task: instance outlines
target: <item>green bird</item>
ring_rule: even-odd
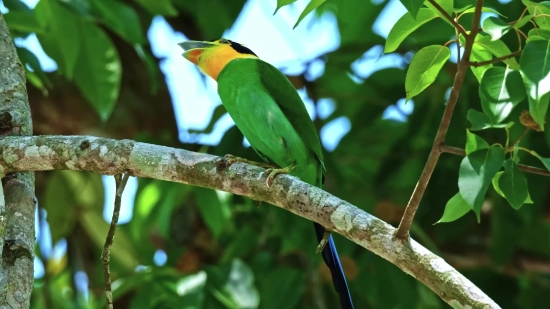
[[[266,183],[269,187],[276,174],[287,173],[297,177],[305,182],[318,187],[322,187],[324,166],[322,150],[318,134],[298,93],[287,77],[272,65],[259,59],[255,53],[241,44],[223,38],[215,41],[189,41],[178,44],[184,49],[183,56],[189,61],[197,65],[201,71],[217,81],[219,95],[224,106],[236,125],[247,139],[252,147],[267,164],[258,164],[270,167]],[[314,223],[315,231],[322,250],[322,256],[331,273],[335,289],[339,295],[342,309],[352,309],[353,305],[343,270],[332,237],[321,225]],[[232,161],[250,161],[230,156]]]

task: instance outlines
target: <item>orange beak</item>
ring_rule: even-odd
[[[177,44],[184,50],[183,57],[194,64],[198,65],[199,58],[205,49],[216,46],[216,44],[212,42],[196,41],[187,41]]]

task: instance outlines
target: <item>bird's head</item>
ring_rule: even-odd
[[[218,75],[225,66],[232,60],[240,58],[258,58],[255,53],[248,48],[238,43],[223,38],[212,41],[188,41],[177,44],[184,50],[183,56],[189,61],[195,64],[206,74],[217,80]]]

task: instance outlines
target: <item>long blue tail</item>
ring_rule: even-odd
[[[339,297],[342,309],[354,309],[353,304],[343,269],[342,268],[335,245],[333,241],[332,236],[330,236],[328,242],[324,248],[322,252],[322,256],[326,265],[327,265],[330,270],[333,282],[334,287],[339,295]],[[317,236],[318,242],[322,240],[325,230],[320,224],[314,222],[315,231]]]

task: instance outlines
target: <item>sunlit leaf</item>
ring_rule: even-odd
[[[475,151],[489,148],[489,144],[482,138],[476,134],[472,133],[468,130],[466,130],[467,135],[466,144],[465,150],[467,155]]]
[[[93,23],[82,21],[79,25],[81,45],[82,49],[77,63],[78,65],[75,74],[75,81],[80,90],[104,121],[108,119],[114,107],[119,94],[121,78],[121,65],[117,49],[104,31]]]
[[[550,40],[550,30],[547,30],[538,28],[536,29],[532,29],[528,32],[528,36],[529,40]]]
[[[531,151],[531,153],[535,156],[541,161],[548,171],[550,171],[550,158],[546,158],[541,156],[537,153],[535,151]]]
[[[500,169],[504,161],[504,150],[498,146],[493,146],[488,149],[481,149],[467,155],[462,161],[459,171],[459,179],[458,181],[459,191],[463,198],[474,211],[479,221],[480,219],[480,213],[486,192],[491,183],[494,176]]]
[[[231,269],[225,285],[225,290],[229,292],[233,299],[239,306],[241,308],[256,308],[260,301],[259,293],[254,282],[254,275],[252,269],[240,259],[234,259],[232,262]]]
[[[279,9],[285,6],[293,3],[297,1],[295,0],[277,0],[277,5],[274,13],[273,14],[275,15]]]
[[[528,41],[523,51],[520,61],[521,74],[527,91],[527,95],[529,102],[529,111],[532,117],[540,126],[544,131],[544,123],[550,100],[550,41],[535,40],[533,41]]]
[[[491,35],[492,39],[495,40],[499,39],[511,29],[512,29],[512,26],[498,18],[490,16],[483,21],[483,23],[482,27],[483,31]]]
[[[519,169],[516,162],[511,159],[507,159],[504,164],[505,170],[498,180],[499,187],[505,197],[513,208],[518,209],[522,206],[529,196],[527,184],[527,180],[523,174]]]
[[[525,89],[519,72],[501,67],[492,67],[485,72],[480,82],[479,91],[482,109],[489,119],[492,124],[497,124],[506,119],[514,107],[525,98]]]
[[[447,203],[445,207],[444,212],[441,218],[435,223],[440,223],[451,222],[456,220],[460,218],[469,212],[471,208],[461,195],[460,193],[456,193]]]
[[[531,15],[526,15],[524,16],[516,22],[513,26],[514,29],[518,29],[522,27],[531,21],[532,17]]]
[[[424,2],[424,0],[399,0],[411,15],[414,18],[416,18],[418,13]]]
[[[302,12],[299,17],[293,28],[295,29],[304,18],[310,13],[326,1],[327,0],[310,0],[310,1],[306,7]]]
[[[545,1],[537,3],[530,1],[522,1],[527,7],[530,15],[533,15],[533,19],[538,26],[542,29],[550,30],[550,1]]]
[[[452,17],[453,15],[453,4],[454,0],[435,0],[436,3],[440,5],[440,6],[448,15]],[[446,22],[452,26],[453,26],[451,22],[446,18],[444,16],[439,10],[428,1],[424,1],[424,4],[430,9],[434,12]]]
[[[439,72],[450,56],[450,51],[448,47],[439,45],[431,45],[433,46],[424,47],[415,54],[412,59],[406,75],[405,87],[407,100],[419,94],[430,85],[434,82]]]
[[[413,32],[421,26],[433,19],[437,18],[437,14],[431,10],[426,8],[427,9],[420,9],[416,18],[416,19],[409,13],[404,14],[396,23],[392,28],[389,33],[386,42],[384,50],[385,53],[389,53],[395,51],[404,40]]]

